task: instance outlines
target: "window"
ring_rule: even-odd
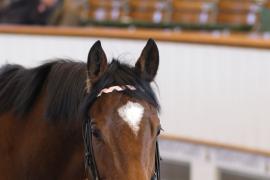
[[[190,168],[188,164],[187,163],[171,161],[170,160],[162,159],[161,164],[161,179],[164,180],[190,180]]]
[[[259,177],[252,175],[236,172],[225,170],[220,170],[220,180],[270,180],[270,178]]]

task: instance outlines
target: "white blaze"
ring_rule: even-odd
[[[137,135],[140,127],[140,123],[142,119],[144,111],[144,107],[141,104],[128,101],[127,104],[119,108],[118,111],[119,114],[122,119],[127,122],[131,129],[134,131],[135,135]]]

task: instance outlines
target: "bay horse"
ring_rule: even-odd
[[[155,40],[149,39],[135,65],[131,66],[114,59],[109,64],[100,41],[95,42],[89,51],[87,63],[79,62],[63,59],[52,60],[34,68],[25,68],[19,65],[5,64],[0,70],[0,180],[73,180],[77,179],[100,180],[141,180],[160,179],[159,168],[159,156],[157,140],[161,129],[160,121],[158,115],[160,107],[155,94],[150,84],[155,78],[159,64],[159,53]]]

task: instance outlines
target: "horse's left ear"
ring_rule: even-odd
[[[101,45],[101,43],[98,39],[91,48],[88,55],[87,67],[88,77],[89,77],[91,82],[95,82],[105,71],[107,68],[107,58],[105,53]]]
[[[159,53],[158,48],[154,40],[153,39],[149,39],[140,56],[135,66],[136,71],[140,74],[142,78],[149,82],[153,81],[156,75],[158,69],[159,63]]]

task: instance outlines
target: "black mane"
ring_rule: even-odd
[[[127,65],[123,64],[116,60],[113,60],[111,64],[108,65],[108,69],[98,82],[93,85],[91,92],[86,98],[85,84],[86,80],[86,64],[81,62],[74,62],[67,60],[58,60],[49,62],[35,68],[27,69],[18,65],[6,65],[0,68],[0,115],[9,111],[19,117],[24,117],[32,110],[40,95],[46,96],[44,118],[51,120],[73,120],[78,119],[80,110],[84,110],[84,114],[86,117],[89,109],[96,98],[100,90],[107,87],[115,85],[132,85],[138,89],[132,92],[127,90],[124,93],[133,97],[146,100],[159,110],[159,105],[155,95],[149,83],[141,79],[134,69]]]

